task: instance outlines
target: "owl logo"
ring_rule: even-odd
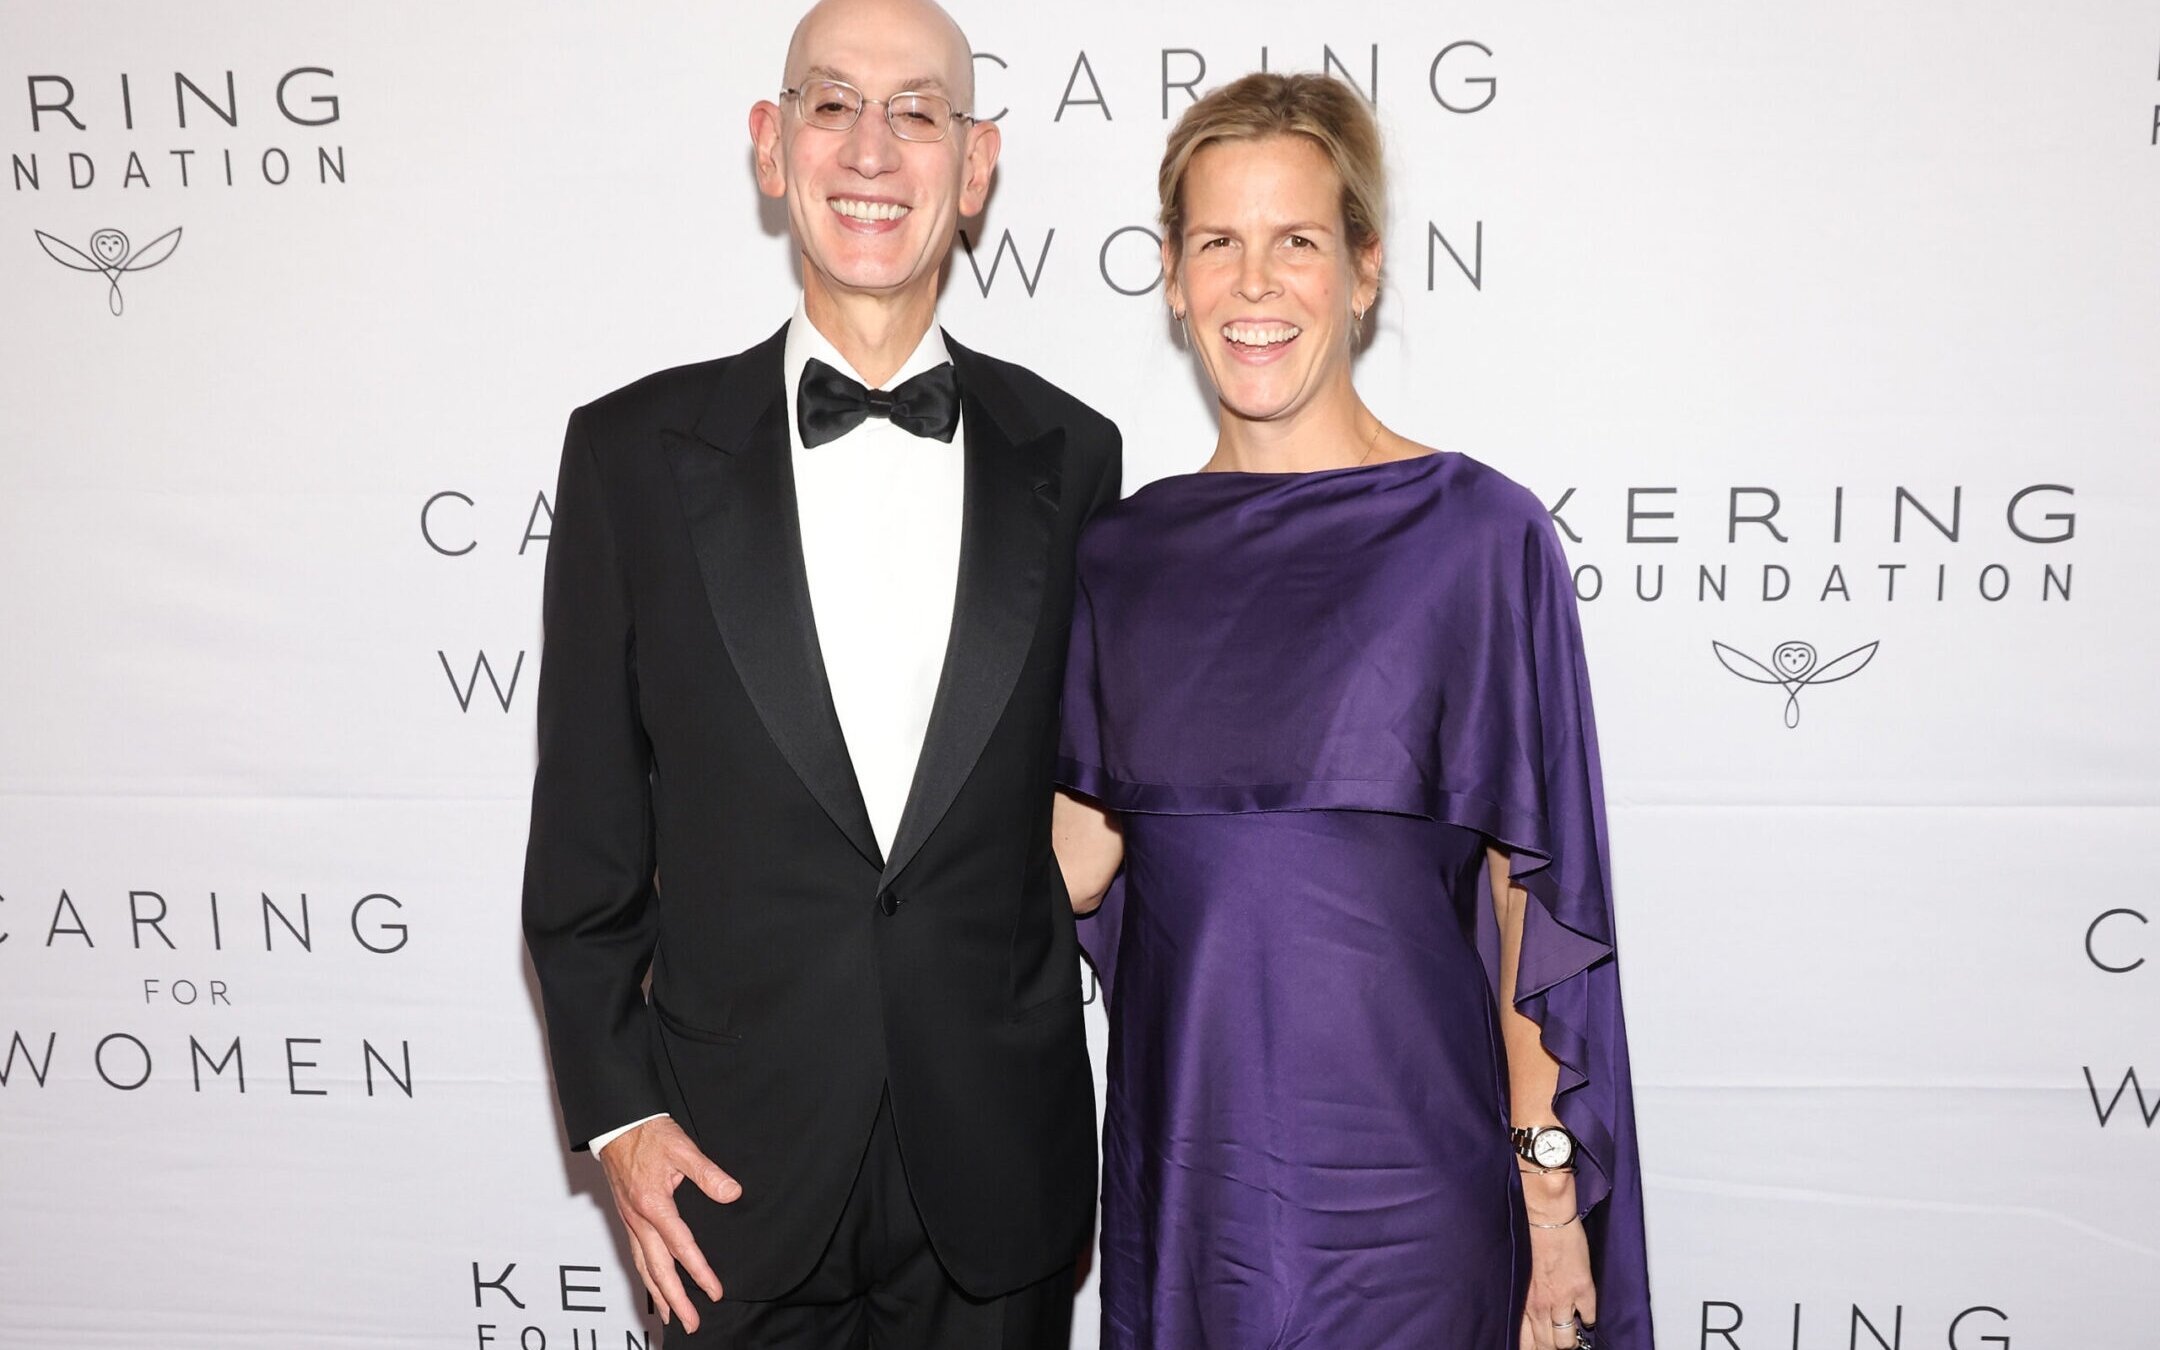
[[[117,317],[125,310],[120,284],[123,275],[156,266],[171,257],[180,242],[182,230],[176,227],[138,249],[134,248],[126,234],[116,229],[99,229],[90,236],[88,253],[42,230],[33,231],[40,245],[53,260],[73,270],[102,275],[108,282],[110,312]]]
[[[1787,693],[1784,720],[1787,729],[1796,728],[1800,719],[1799,691],[1808,686],[1838,682],[1850,678],[1869,664],[1881,643],[1871,642],[1826,662],[1820,661],[1816,647],[1798,640],[1777,644],[1767,664],[1720,642],[1712,641],[1714,653],[1727,670],[1747,681],[1780,687]]]

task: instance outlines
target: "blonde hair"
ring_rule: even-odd
[[[1182,253],[1181,239],[1186,222],[1182,192],[1192,158],[1209,145],[1287,135],[1306,137],[1326,155],[1341,184],[1340,201],[1346,239],[1354,259],[1382,237],[1386,211],[1386,175],[1379,124],[1363,98],[1342,82],[1326,75],[1255,72],[1212,91],[1187,108],[1169,136],[1158,173],[1159,221],[1174,257]]]

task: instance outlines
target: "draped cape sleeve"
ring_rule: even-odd
[[[1513,883],[1528,892],[1514,1005],[1539,1026],[1542,1043],[1560,1064],[1554,1110],[1583,1146],[1577,1169],[1577,1200],[1588,1212],[1599,1290],[1613,1294],[1611,1312],[1647,1307],[1640,1173],[1615,938],[1602,775],[1572,575],[1548,518],[1540,516],[1523,540],[1523,588],[1516,633],[1493,654],[1511,667],[1506,677],[1477,683],[1472,696],[1443,719],[1442,763],[1478,762],[1484,768],[1474,786],[1453,775],[1443,819],[1481,831],[1508,853]],[[1496,728],[1506,728],[1505,743],[1493,743]],[[1622,1332],[1616,1317],[1606,1330]]]
[[[1058,781],[1122,814],[1364,809],[1415,815],[1478,832],[1508,854],[1513,882],[1527,893],[1515,1000],[1560,1066],[1555,1111],[1581,1144],[1577,1180],[1611,1332],[1637,1307],[1648,1329],[1639,1171],[1617,960],[1601,771],[1572,577],[1549,515],[1534,495],[1466,456],[1440,456],[1432,466],[1371,475],[1192,476],[1307,479],[1301,483],[1156,484],[1100,518],[1083,543],[1065,692]],[[1111,999],[1126,899],[1122,879],[1081,927],[1083,945]],[[1497,984],[1499,933],[1489,905],[1480,905],[1479,954]],[[1345,561],[1336,575],[1312,565],[1324,557]]]
[[[1063,699],[1058,781],[1061,785],[1110,805],[1127,796],[1102,770],[1102,703],[1096,672],[1096,626],[1085,576],[1076,581]],[[1120,868],[1095,910],[1082,917],[1077,928],[1082,949],[1107,1000],[1114,983],[1115,965],[1125,909],[1125,875]]]

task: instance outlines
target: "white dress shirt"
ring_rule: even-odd
[[[889,855],[922,749],[951,629],[958,578],[964,492],[964,426],[949,443],[911,434],[876,416],[814,449],[801,444],[796,398],[803,367],[813,357],[868,387],[892,388],[951,359],[935,322],[900,369],[880,386],[871,386],[809,320],[800,302],[785,335],[783,378],[803,556],[819,646],[840,726],[877,843]],[[595,1154],[642,1119],[593,1137],[588,1146]]]

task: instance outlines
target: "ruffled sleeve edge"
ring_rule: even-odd
[[[1228,814],[1323,810],[1364,810],[1419,817],[1477,832],[1510,856],[1510,879],[1536,902],[1525,913],[1514,1006],[1539,1025],[1541,1043],[1560,1065],[1554,1110],[1582,1147],[1589,1165],[1578,1167],[1578,1202],[1588,1211],[1611,1193],[1611,1166],[1618,1161],[1613,1126],[1582,1091],[1598,1072],[1593,981],[1615,979],[1614,952],[1602,896],[1585,895],[1561,885],[1552,828],[1541,815],[1507,809],[1483,797],[1404,780],[1315,780],[1270,784],[1169,784],[1128,782],[1095,765],[1061,756],[1055,777],[1064,786],[1120,812],[1169,815]]]

